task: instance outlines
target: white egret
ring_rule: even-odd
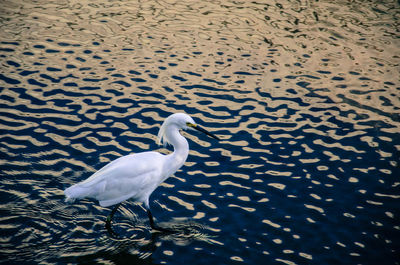
[[[216,139],[219,138],[198,126],[189,115],[182,113],[177,113],[171,115],[165,120],[160,129],[158,135],[159,143],[165,145],[168,143],[172,145],[174,149],[173,153],[166,155],[151,151],[128,155],[119,158],[106,165],[87,179],[68,188],[64,192],[68,201],[74,201],[75,199],[92,198],[98,200],[101,206],[105,207],[116,205],[106,220],[106,226],[110,227],[113,216],[122,202],[129,199],[134,201],[143,203],[146,208],[151,228],[161,231],[169,231],[155,225],[149,204],[149,197],[156,188],[183,165],[187,158],[189,151],[189,146],[187,140],[179,133],[180,129],[196,129]]]

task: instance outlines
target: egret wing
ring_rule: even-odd
[[[69,188],[64,191],[68,200],[73,200],[77,198],[83,198],[88,197],[98,199],[102,206],[108,206],[123,201],[132,197],[139,201],[146,202],[146,196],[148,197],[157,186],[162,178],[162,170],[165,156],[156,152],[146,152],[133,155],[129,155],[119,158],[108,164],[87,179]]]
[[[142,174],[155,169],[158,166],[163,167],[157,164],[162,164],[163,159],[161,154],[156,152],[145,152],[143,153],[128,155],[119,158],[111,162],[96,172],[91,176],[87,179],[79,183],[83,187],[88,187],[100,182],[104,180],[122,178],[127,176],[131,178],[139,177]]]
[[[134,201],[143,202],[147,205],[148,203],[148,198],[153,191],[157,188],[158,184],[158,177],[161,173],[157,170],[150,170],[152,171],[145,172],[138,176],[134,178],[125,177],[104,181],[101,183],[105,183],[103,187],[103,191],[98,193],[95,197],[99,201],[101,206],[109,206],[124,201],[128,199],[133,199]]]

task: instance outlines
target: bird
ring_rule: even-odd
[[[201,127],[186,113],[174,113],[166,118],[159,130],[158,137],[158,143],[165,145],[172,144],[174,151],[167,155],[152,151],[147,151],[139,153],[122,156],[107,164],[88,178],[64,190],[67,202],[72,202],[76,199],[90,198],[98,200],[100,205],[104,207],[115,206],[107,217],[106,222],[106,228],[110,228],[113,217],[121,203],[127,200],[131,200],[137,203],[142,203],[146,209],[151,228],[158,231],[165,232],[170,232],[170,230],[156,225],[150,209],[149,198],[155,189],[184,165],[189,153],[189,145],[185,137],[181,135],[180,130],[195,129],[209,136],[219,140],[219,138],[205,129]]]

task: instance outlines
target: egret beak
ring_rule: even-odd
[[[187,123],[187,126],[195,129],[206,134],[207,135],[214,138],[218,140],[221,140],[218,137],[201,127],[200,128],[197,124]]]

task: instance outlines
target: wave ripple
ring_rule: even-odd
[[[400,128],[399,75],[398,4],[393,1],[377,3],[302,1],[239,2],[169,1],[100,1],[95,2],[27,3],[4,1],[0,18],[0,167],[0,262],[4,264],[39,263],[72,263],[203,264],[211,261],[220,264],[244,263],[251,264],[398,264],[400,244],[399,203],[399,158]],[[140,206],[126,201],[116,215],[114,229],[119,238],[110,236],[104,227],[104,220],[110,210],[89,199],[66,205],[62,191],[67,187],[86,178],[107,163],[123,155],[152,149],[166,153],[171,151],[156,145],[156,137],[160,124],[170,113],[186,112],[223,140],[216,142],[195,133],[182,132],[190,143],[190,156],[184,167],[159,187],[151,197],[153,213],[159,223],[180,231],[174,235],[151,233],[145,212]]]

